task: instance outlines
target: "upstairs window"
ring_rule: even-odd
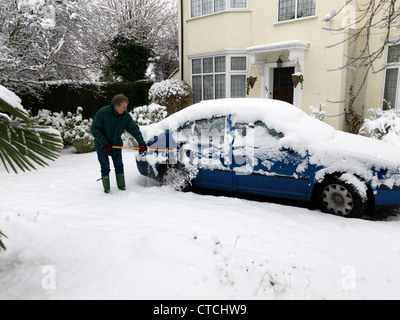
[[[279,0],[279,7],[278,20],[279,22],[297,19],[313,16],[315,15],[316,7],[316,0]]]
[[[248,8],[248,0],[190,0],[190,14],[191,18],[194,18],[208,15],[224,11],[246,9]]]
[[[214,0],[214,12],[218,12],[226,10],[226,0]]]
[[[235,9],[243,8],[247,8],[247,0],[230,0],[230,8],[237,8]]]

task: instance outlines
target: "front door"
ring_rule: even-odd
[[[287,102],[293,105],[294,99],[294,88],[292,80],[292,76],[295,72],[295,67],[290,67],[288,68],[278,68],[274,69],[274,92],[273,99]]]

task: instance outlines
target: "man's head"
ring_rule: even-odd
[[[125,112],[127,111],[127,107],[129,103],[129,102],[128,98],[124,95],[122,94],[118,94],[120,95],[117,95],[112,99],[111,104],[114,108],[117,113],[121,115]]]

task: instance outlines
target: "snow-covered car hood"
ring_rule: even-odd
[[[335,158],[335,154],[340,157],[345,156],[353,157],[357,159],[365,158],[373,167],[389,167],[400,168],[400,148],[397,147],[388,143],[358,135],[337,131],[332,139],[329,139],[322,147],[322,149],[326,149],[330,157]]]
[[[389,187],[400,186],[400,149],[390,144],[369,138],[343,132],[337,131],[334,137],[325,143],[311,144],[309,152],[310,164],[323,167],[316,175],[316,179],[322,179],[326,174],[336,172],[345,172],[354,174],[370,182],[372,187],[377,188],[383,184]]]

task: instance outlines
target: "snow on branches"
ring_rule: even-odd
[[[90,1],[79,1],[65,0],[61,1],[49,0],[2,0],[0,11],[0,83],[21,92],[21,88],[31,87],[52,80],[88,80],[98,71],[98,67],[104,63],[102,51],[107,50],[107,36],[113,33],[112,17],[112,11]]]

